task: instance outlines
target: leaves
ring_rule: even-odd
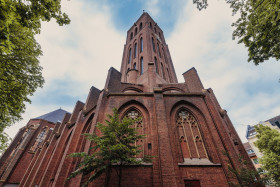
[[[274,129],[272,129],[266,126],[262,125],[257,125],[259,126],[255,126],[255,128],[258,134],[257,135],[258,140],[255,143],[255,144],[263,154],[263,157],[260,158],[260,163],[262,164],[262,168],[266,171],[266,173],[273,181],[275,186],[280,186],[280,133]]]
[[[84,134],[88,140],[92,142],[93,146],[91,149],[93,152],[92,154],[80,153],[74,153],[68,156],[75,158],[81,158],[82,160],[79,166],[79,169],[75,171],[69,176],[68,180],[80,174],[87,175],[92,174],[84,185],[85,186],[90,182],[96,179],[105,172],[108,171],[109,174],[113,166],[119,166],[118,169],[125,165],[141,164],[143,162],[151,162],[152,156],[145,156],[141,159],[136,158],[142,151],[135,143],[135,142],[144,138],[144,135],[138,135],[136,130],[133,126],[139,119],[134,120],[126,117],[122,120],[119,119],[119,115],[116,108],[113,109],[114,115],[107,115],[106,125],[99,123],[97,125],[98,130],[101,132],[101,136],[94,134]]]
[[[0,0],[0,135],[7,138],[3,138],[2,140],[9,138],[3,133],[5,128],[11,125],[15,122],[21,119],[21,115],[25,109],[25,103],[31,101],[28,97],[34,93],[38,87],[42,87],[44,80],[42,76],[42,68],[39,64],[39,57],[42,53],[40,46],[35,39],[35,35],[39,33],[41,28],[41,21],[48,21],[52,18],[56,19],[59,25],[68,24],[70,21],[67,15],[61,12],[60,7],[60,0],[27,0],[23,1],[17,0]]]

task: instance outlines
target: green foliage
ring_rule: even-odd
[[[242,165],[243,166],[237,169],[231,167],[231,165],[229,161],[228,169],[230,173],[229,172],[229,176],[234,178],[238,180],[239,183],[237,184],[230,182],[229,185],[233,187],[248,187],[265,186],[269,181],[266,175],[263,174],[263,170],[258,170],[252,169],[247,165],[249,165],[248,161],[244,160],[239,154],[239,161]],[[223,154],[230,158],[230,156],[228,152],[224,152]]]
[[[11,140],[8,135],[4,132],[2,132],[1,134],[0,132],[0,156],[3,154],[8,147],[9,143],[10,140],[11,142]],[[1,129],[0,131],[1,132]]]
[[[237,38],[239,39],[238,43],[243,43],[248,49],[248,61],[253,61],[257,65],[271,58],[278,60],[280,59],[280,0],[224,0],[229,4],[233,11],[233,14],[236,14],[240,16],[235,23],[231,24],[236,28],[233,32],[233,38]],[[194,2],[200,10],[208,6],[207,0],[194,0]]]
[[[144,135],[138,135],[136,130],[133,126],[139,119],[134,120],[126,117],[121,121],[118,114],[117,109],[113,109],[114,114],[106,116],[110,119],[105,121],[107,125],[99,123],[97,125],[98,130],[100,130],[102,135],[100,136],[93,134],[84,134],[88,140],[92,142],[94,145],[91,149],[92,154],[88,154],[83,152],[79,153],[74,153],[68,156],[75,158],[81,158],[82,160],[79,165],[78,169],[72,173],[68,179],[70,179],[80,174],[87,175],[92,174],[84,185],[85,186],[89,183],[96,179],[105,172],[107,176],[107,182],[108,182],[112,168],[115,168],[118,174],[119,178],[119,187],[121,183],[122,171],[122,166],[129,165],[140,164],[144,162],[151,162],[151,156],[146,156],[140,160],[135,157],[143,151],[137,148],[140,148],[135,143],[135,142],[144,138]]]
[[[36,34],[40,33],[41,25],[41,21],[50,21],[53,17],[59,25],[68,24],[70,21],[66,14],[62,13],[61,10],[60,0],[27,0],[23,1],[19,0],[0,0],[0,133],[3,141],[8,138],[4,132],[4,129],[17,121],[21,119],[21,115],[25,109],[25,102],[30,102],[28,97],[34,93],[38,87],[42,87],[44,80],[41,73],[42,69],[39,64],[39,57],[42,53],[40,46],[35,39]]]
[[[275,186],[280,186],[280,133],[276,130],[263,125],[257,125],[259,126],[255,126],[255,128],[257,132],[257,136],[258,140],[255,143],[255,144],[263,154],[263,157],[260,158],[260,163],[262,164],[262,168],[265,170],[267,175],[271,178],[274,183]]]

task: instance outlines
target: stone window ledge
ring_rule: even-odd
[[[205,158],[184,158],[184,162],[182,163],[178,163],[178,166],[184,167],[185,166],[221,166],[221,164],[219,163],[216,164],[211,162],[209,159]]]

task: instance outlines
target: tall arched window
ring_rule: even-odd
[[[143,25],[141,21],[140,26],[139,30],[140,29],[141,30],[143,26],[141,25]]]
[[[140,41],[140,52],[143,52],[143,38],[141,36]]]
[[[129,51],[128,64],[130,64],[131,60],[131,49],[130,47]]]
[[[160,59],[161,58],[161,54],[159,46],[159,44],[157,42],[157,47],[159,55]]]
[[[143,57],[141,57],[140,62],[140,74],[142,75],[144,71],[144,64]]]
[[[157,58],[155,56],[154,59],[155,65],[156,73],[158,73],[158,69]]]
[[[137,43],[135,43],[134,48],[134,58],[136,58],[137,54]]]
[[[135,127],[138,135],[143,135],[144,133],[144,126],[143,117],[141,113],[136,109],[134,108],[129,109],[126,113],[125,116],[125,117],[133,119],[140,119],[132,125]],[[135,142],[135,145],[141,147],[139,148],[143,150],[139,155],[136,156],[139,158],[143,157],[144,156],[144,144],[143,140],[138,140],[140,141]]]
[[[155,53],[155,45],[153,37],[152,38],[152,44],[153,50]]]
[[[138,30],[136,26],[135,31],[135,35],[137,35]]]
[[[160,39],[161,39],[161,36],[160,31],[158,34]]]
[[[133,37],[133,32],[131,32],[130,37],[130,41]]]
[[[208,157],[201,134],[200,130],[198,126],[198,123],[194,116],[187,110],[183,108],[178,111],[176,115],[176,123],[177,127],[182,151],[184,158],[208,158]]]
[[[162,62],[161,65],[162,73],[164,80],[166,80],[164,69]]]
[[[48,127],[44,127],[46,128],[43,128],[37,137],[34,144],[33,145],[30,149],[30,151],[35,152],[38,150],[38,147],[39,149],[45,139],[47,135],[48,129]]]

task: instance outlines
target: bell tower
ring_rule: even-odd
[[[166,44],[163,32],[154,20],[150,17],[148,13],[144,12],[142,15],[133,25],[128,31],[127,34],[126,43],[124,47],[121,69],[122,76],[121,81],[127,83],[140,84],[144,85],[145,91],[151,91],[156,84],[177,83],[177,78],[167,44]]]

